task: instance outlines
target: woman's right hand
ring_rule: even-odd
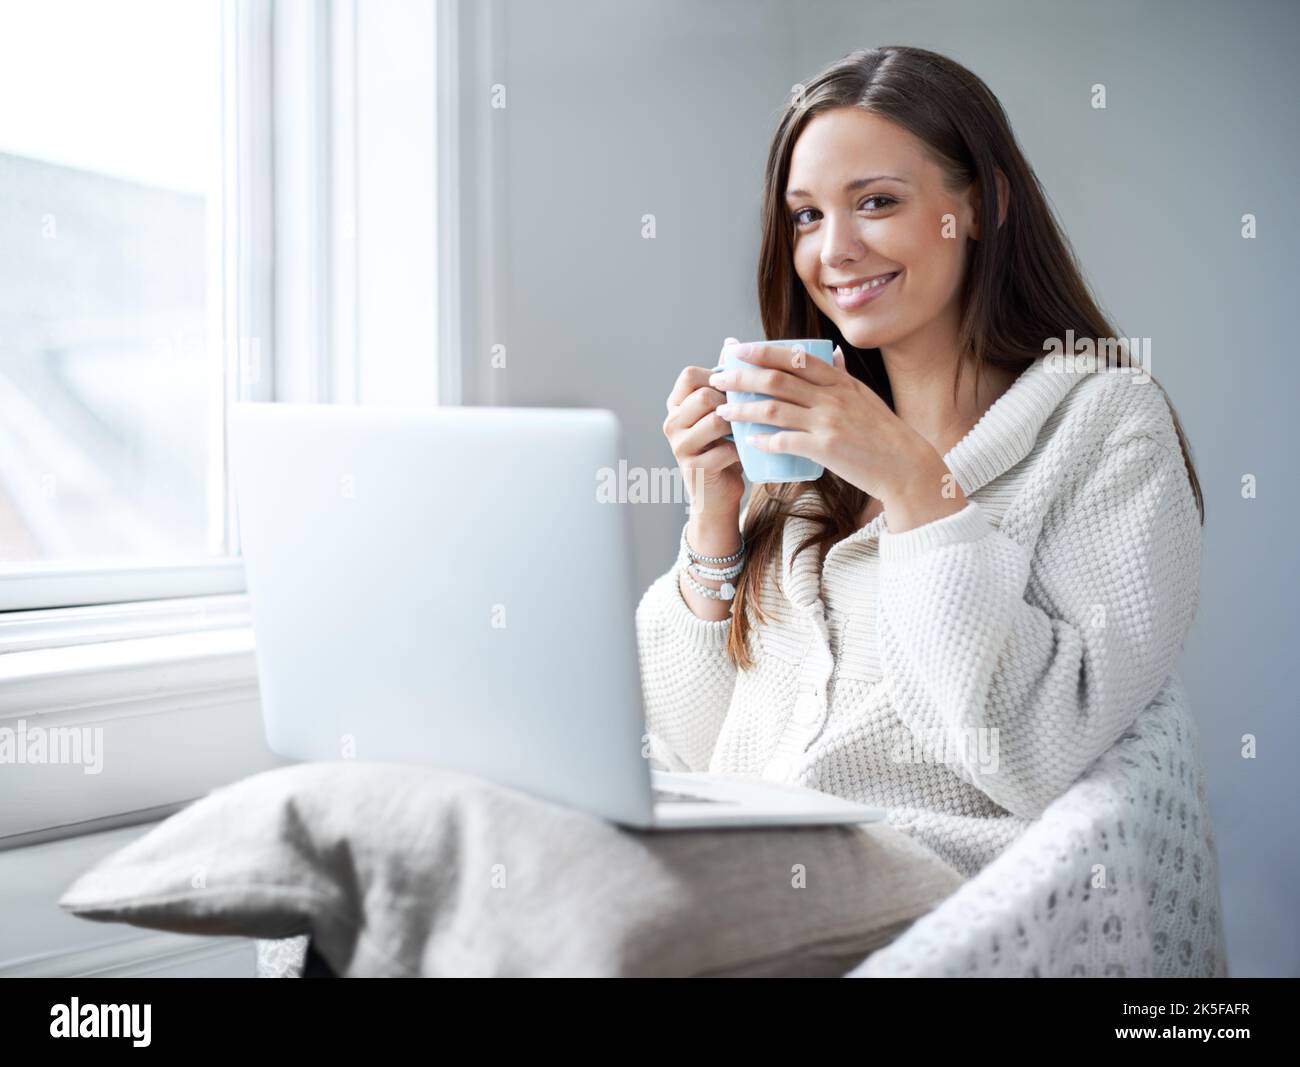
[[[708,517],[714,523],[731,521],[738,526],[740,501],[744,491],[743,473],[735,443],[722,439],[733,430],[730,424],[714,412],[727,399],[724,393],[709,386],[707,381],[713,372],[711,368],[688,366],[681,372],[667,401],[668,414],[663,424],[663,429],[686,485],[694,518]],[[736,339],[728,337],[723,346],[737,343]]]
[[[707,385],[712,368],[689,366],[681,372],[667,401],[668,414],[662,426],[684,479],[691,506],[686,539],[696,553],[709,556],[729,556],[742,544],[739,529],[740,501],[744,491],[743,473],[735,443],[723,439],[733,428],[714,411],[726,398],[724,393]],[[684,572],[677,581],[685,603],[697,617],[713,621],[725,619],[730,614],[732,601],[707,598],[691,587]],[[721,583],[712,579],[696,578],[703,587],[720,591]],[[724,345],[737,343],[735,338],[727,338]]]

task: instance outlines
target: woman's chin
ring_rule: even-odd
[[[900,334],[896,328],[897,316],[893,314],[881,315],[866,311],[846,312],[836,308],[825,310],[847,343],[860,350],[882,347],[895,341]]]
[[[863,350],[880,347],[888,341],[886,335],[880,330],[864,328],[864,324],[858,323],[847,323],[841,325],[841,332],[845,340],[856,349]]]

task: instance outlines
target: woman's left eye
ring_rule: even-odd
[[[894,199],[887,196],[880,195],[876,195],[867,198],[863,202],[864,205],[871,201],[882,201],[882,208],[889,206],[897,202]],[[874,210],[879,210],[881,208],[873,209]]]

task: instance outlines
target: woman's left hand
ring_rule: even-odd
[[[736,357],[753,366],[735,366],[714,374],[708,383],[717,389],[768,394],[771,399],[721,405],[715,411],[730,422],[759,423],[780,427],[779,432],[749,435],[748,443],[767,452],[795,454],[811,459],[881,502],[889,513],[889,530],[896,532],[959,510],[966,504],[960,488],[934,447],[896,415],[876,392],[846,371],[842,352],[836,346],[833,365],[793,348],[766,342],[750,344],[748,353],[738,352]]]

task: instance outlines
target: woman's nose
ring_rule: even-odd
[[[821,253],[821,260],[824,266],[833,269],[838,269],[840,265],[863,257],[866,249],[857,230],[853,216],[827,215],[823,227],[824,241]]]

